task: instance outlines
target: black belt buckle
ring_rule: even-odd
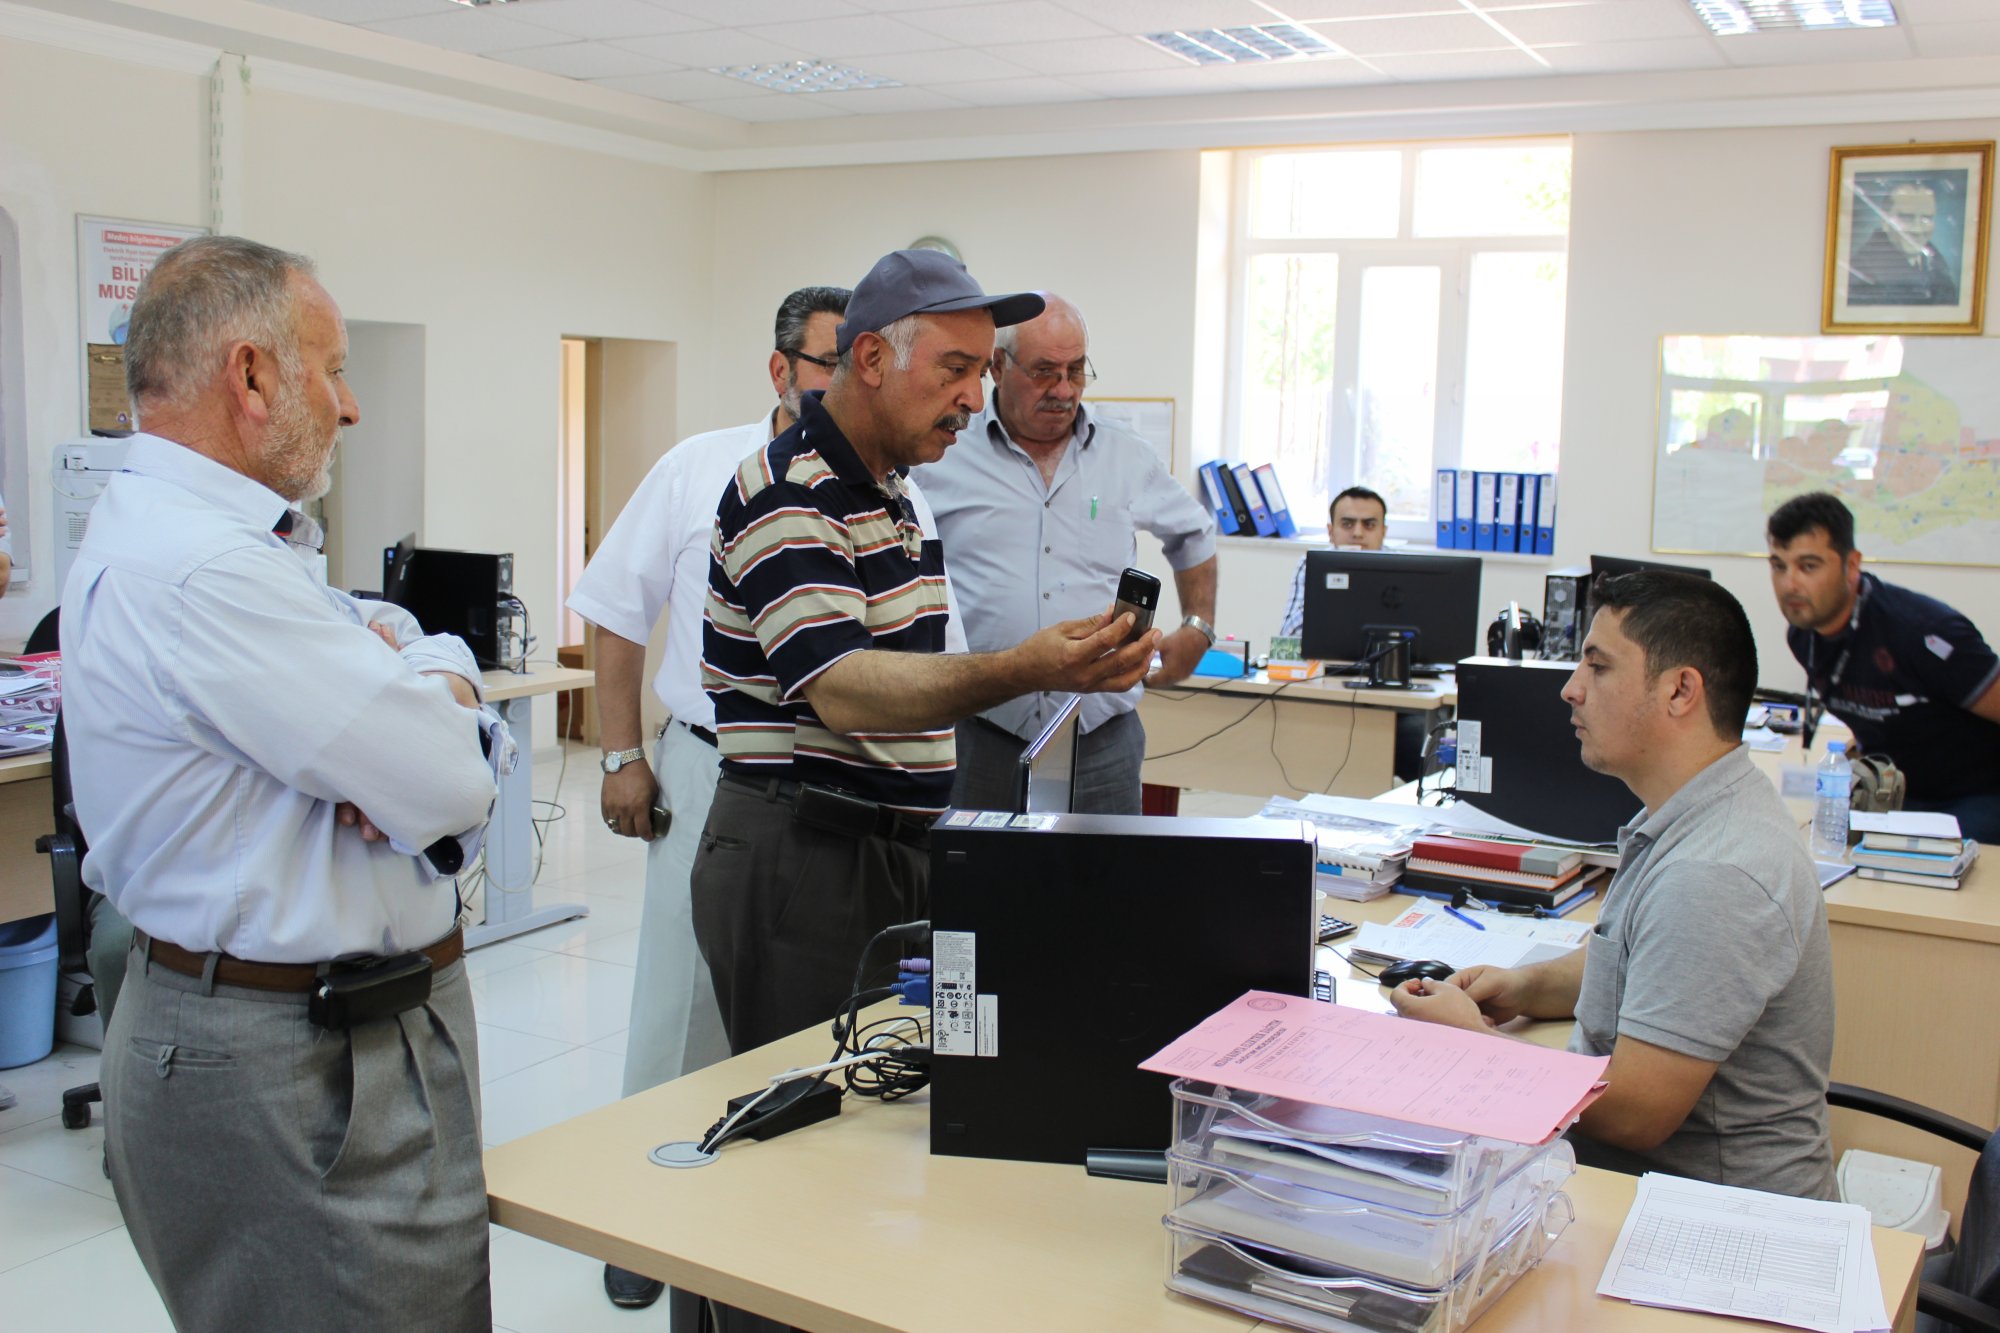
[[[433,965],[429,957],[418,951],[352,964],[335,963],[316,979],[309,994],[308,1017],[315,1026],[341,1032],[375,1020],[391,1017],[424,1004],[431,994]]]
[[[801,785],[794,797],[793,806],[794,817],[798,822],[830,832],[859,839],[870,837],[876,832],[880,806],[875,802],[834,789],[812,785]]]

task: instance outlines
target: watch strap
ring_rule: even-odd
[[[1217,639],[1216,631],[1210,623],[1199,615],[1189,614],[1182,619],[1182,627],[1195,629],[1205,637],[1211,645],[1215,643]]]
[[[606,753],[600,761],[600,769],[607,774],[618,772],[624,766],[644,758],[645,751],[643,746]]]

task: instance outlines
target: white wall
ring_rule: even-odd
[[[349,353],[343,374],[358,402],[367,404],[358,423],[344,431],[332,468],[334,484],[326,499],[329,582],[346,589],[382,588],[382,551],[423,526],[424,473],[425,332],[421,326],[348,320]]]

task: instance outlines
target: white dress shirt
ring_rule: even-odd
[[[771,441],[772,413],[750,424],[689,437],[657,460],[620,512],[573,589],[566,606],[593,624],[633,643],[646,644],[663,609],[669,616],[664,655],[653,682],[654,692],[677,721],[713,729],[714,705],[701,686],[702,620],[709,587],[710,542],[720,498],[742,460]],[[908,492],[917,521],[928,536],[937,536],[937,523],[921,493],[912,485]],[[954,604],[946,633],[947,651],[965,652],[965,639]]]
[[[449,635],[420,638],[395,651],[366,627],[370,607],[324,587],[272,530],[287,504],[269,488],[177,444],[145,434],[133,437],[125,469],[107,484],[66,586],[63,599],[64,715],[78,818],[90,844],[82,875],[142,931],[185,948],[268,962],[308,962],[417,948],[448,933],[457,915],[456,887],[415,856],[336,824],[336,803],[352,802],[401,847],[420,848],[483,825],[495,796],[494,777],[480,745],[482,715],[457,704],[445,682],[419,673],[443,669],[479,682],[472,656]]]

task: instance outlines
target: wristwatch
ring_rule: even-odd
[[[1182,627],[1194,629],[1203,635],[1212,646],[1216,641],[1217,637],[1215,629],[1211,624],[1199,615],[1187,614],[1181,622]]]
[[[644,752],[643,746],[608,753],[600,760],[600,769],[606,774],[615,774],[628,764],[644,759]]]

